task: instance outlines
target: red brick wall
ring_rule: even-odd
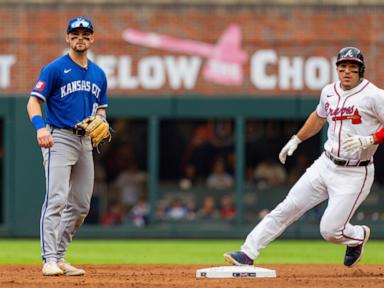
[[[214,96],[219,95],[244,95],[257,96],[290,95],[317,96],[320,90],[316,82],[317,77],[321,78],[320,84],[333,80],[334,66],[331,60],[342,46],[357,46],[362,50],[366,58],[366,77],[379,86],[384,86],[384,66],[381,61],[384,57],[383,39],[384,7],[355,7],[351,8],[339,7],[268,7],[246,6],[235,7],[189,6],[141,6],[107,5],[99,6],[47,5],[43,6],[23,5],[2,5],[0,11],[0,95],[28,94],[36,79],[42,66],[61,55],[66,47],[64,39],[67,21],[70,17],[81,15],[91,18],[94,22],[96,41],[92,48],[96,62],[106,68],[110,84],[109,95],[118,96],[157,95],[178,95],[193,94]],[[247,53],[248,59],[240,66],[243,76],[238,86],[228,83],[215,83],[204,76],[204,68],[207,63],[206,57],[162,49],[157,49],[130,44],[123,40],[122,33],[127,28],[195,41],[201,41],[213,46],[218,40],[220,36],[232,24],[237,24],[240,28],[242,40],[239,47]],[[190,62],[193,56],[202,63],[194,72],[196,77],[188,76],[191,82],[187,86],[176,74],[176,84],[171,84],[172,68],[166,66],[166,57],[179,62],[181,57]],[[295,65],[294,79],[280,75],[287,71],[281,62],[288,66]],[[273,54],[274,59],[263,66],[259,60],[265,56]],[[310,66],[309,59],[320,59],[315,66]],[[149,81],[152,77],[156,73],[158,84],[150,86],[157,81]],[[149,88],[144,84],[143,76],[147,77]],[[159,66],[154,65],[150,56],[154,56],[155,61]],[[260,56],[262,50],[267,50],[267,54]],[[316,70],[322,62],[321,71]]]

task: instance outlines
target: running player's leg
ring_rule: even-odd
[[[268,244],[282,234],[287,227],[302,216],[305,212],[327,199],[328,195],[319,170],[321,168],[317,160],[306,172],[291,189],[286,198],[259,223],[250,233],[247,237],[245,243],[241,246],[241,251],[248,255],[250,258],[255,259],[259,254],[261,249],[265,248]]]
[[[58,239],[58,248],[57,259],[60,260],[64,258],[65,252],[74,235],[84,221],[85,218],[88,213],[90,205],[90,202],[93,190],[94,178],[94,170],[92,150],[91,141],[87,138],[82,138],[82,151],[81,151],[77,162],[72,169],[71,180],[70,179],[71,186],[67,204],[63,212],[62,219],[59,230]]]
[[[321,220],[320,227],[320,232],[325,239],[331,242],[343,244],[350,246],[360,245],[364,237],[364,230],[362,225],[353,225],[348,223],[361,203],[365,200],[369,193],[373,182],[374,168],[373,164],[365,167],[334,167],[338,170],[334,179],[330,178],[326,181],[333,182],[329,185],[329,198],[328,205]]]

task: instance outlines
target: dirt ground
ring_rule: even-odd
[[[354,268],[346,268],[341,265],[258,265],[261,267],[273,269],[277,271],[277,278],[241,279],[195,279],[196,269],[214,267],[214,265],[86,265],[82,266],[86,271],[86,275],[74,277],[64,276],[45,277],[41,275],[40,266],[34,265],[0,265],[0,288],[10,287],[46,288],[51,287],[131,287],[135,288],[146,287],[166,288],[179,287],[195,287],[224,288],[228,287],[239,288],[247,287],[260,288],[285,288],[296,287],[317,288],[338,287],[353,288],[362,287],[366,288],[375,287],[384,287],[384,266],[372,265],[358,265]]]

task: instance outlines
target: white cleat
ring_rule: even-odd
[[[81,276],[85,274],[85,271],[82,269],[77,268],[73,266],[64,260],[60,260],[58,263],[58,267],[63,271],[64,275],[69,276]]]
[[[57,263],[53,261],[48,261],[50,262],[44,263],[42,270],[43,275],[46,276],[56,276],[63,275],[64,272],[59,267]]]

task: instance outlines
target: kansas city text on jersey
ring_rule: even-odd
[[[81,80],[76,80],[78,81],[73,81],[68,83],[60,88],[61,90],[61,98],[63,98],[68,95],[75,92],[79,91],[83,91],[90,92],[98,99],[101,90],[98,85],[89,81]]]

